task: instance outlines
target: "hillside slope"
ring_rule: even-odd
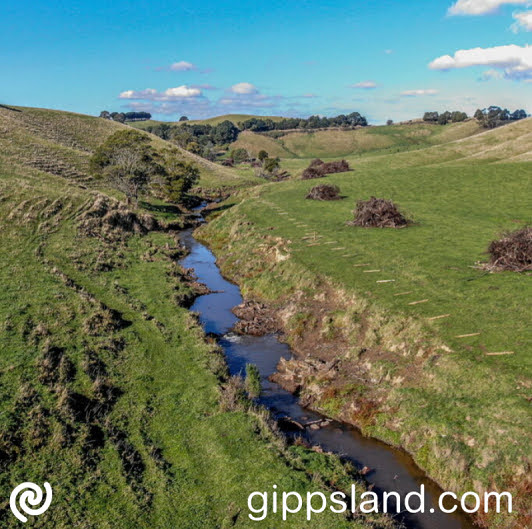
[[[288,387],[296,381],[303,401],[331,416],[354,424],[367,433],[409,450],[419,465],[449,491],[511,490],[514,495],[514,515],[480,515],[477,520],[485,527],[511,529],[531,527],[532,518],[527,506],[532,485],[530,478],[530,406],[532,382],[531,286],[529,273],[504,272],[491,273],[484,268],[489,244],[503,233],[531,224],[532,180],[532,119],[463,137],[453,127],[437,127],[445,142],[396,153],[373,151],[347,157],[353,170],[310,181],[296,178],[310,159],[284,158],[281,165],[295,174],[295,179],[259,188],[238,204],[199,230],[215,251],[224,274],[236,280],[249,298],[264,302],[281,315],[288,340],[298,354],[298,360],[282,366],[278,380],[286,380]],[[374,196],[393,200],[413,223],[404,229],[374,229],[349,226],[357,202]],[[339,186],[341,201],[315,201],[304,198],[312,186],[325,183]],[[335,363],[336,373],[315,373],[311,367],[318,361]]]
[[[396,152],[442,144],[477,134],[483,130],[473,119],[462,123],[451,124],[444,127],[422,122],[415,122],[408,124],[369,127],[352,130],[345,130],[335,129],[312,131],[297,131],[289,132],[277,139],[272,138],[266,134],[260,134],[247,131],[241,134],[236,142],[231,146],[247,148],[255,156],[259,150],[264,149],[272,155],[284,158],[316,158],[347,157],[370,153],[387,152]]]
[[[0,396],[0,487],[7,492],[24,481],[52,484],[54,501],[48,511],[30,522],[35,528],[134,529],[188,529],[192,527],[257,527],[244,513],[250,491],[270,489],[273,482],[302,493],[320,488],[319,483],[351,480],[338,460],[297,447],[288,448],[272,433],[266,417],[232,393],[222,356],[214,343],[208,341],[186,307],[196,291],[176,261],[182,254],[175,233],[157,228],[145,210],[130,211],[106,194],[97,181],[89,181],[85,172],[87,157],[101,139],[122,126],[85,116],[29,109],[15,111],[2,109],[0,163]],[[369,529],[366,520],[351,522],[329,512],[307,524],[300,515],[286,522],[286,527]],[[10,529],[21,525],[9,510],[7,493],[0,502],[0,526]],[[175,223],[183,222],[182,216],[173,217]],[[269,517],[277,525],[279,516]]]
[[[53,110],[21,107],[10,107],[0,106],[0,151],[13,162],[24,166],[36,168],[57,176],[63,176],[90,186],[92,181],[88,171],[89,158],[98,145],[116,131],[128,129],[129,125],[120,124],[112,121],[85,115]],[[160,150],[172,147],[178,149],[185,160],[193,161],[201,170],[200,186],[209,188],[226,187],[255,182],[253,178],[213,163],[165,141],[154,135],[150,135],[154,147]]]

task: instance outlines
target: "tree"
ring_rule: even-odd
[[[437,112],[425,112],[425,113],[423,117],[423,121],[430,122],[438,122],[439,117],[439,113]]]
[[[269,156],[268,152],[264,150],[260,150],[257,156],[257,157],[260,162],[263,163],[265,159],[267,159]]]
[[[111,118],[111,113],[105,110],[103,112],[102,110],[99,116],[101,118],[110,120]]]
[[[164,161],[164,172],[161,176],[161,189],[166,199],[175,203],[179,203],[183,201],[187,193],[198,181],[200,174],[199,169],[192,163],[184,161],[178,157],[179,152],[175,150],[165,152]]]
[[[148,185],[153,175],[162,173],[163,169],[156,159],[156,154],[151,146],[149,136],[134,130],[121,130],[112,135],[96,149],[90,160],[90,171],[96,176],[107,178],[117,189],[124,193],[128,204],[137,204],[139,195]]]
[[[518,120],[525,119],[527,116],[527,114],[525,110],[521,109],[520,110],[516,110],[511,114],[510,119],[513,120]]]
[[[246,149],[242,148],[238,148],[231,151],[231,158],[233,159],[234,163],[238,164],[243,162],[249,159],[249,155]]]
[[[179,122],[182,122],[187,121],[190,119],[186,116],[182,116],[179,118]]]
[[[388,119],[386,123],[387,126],[390,126],[394,124],[394,121],[392,119]]]
[[[122,123],[124,123],[126,119],[126,118],[124,113],[112,112],[110,115],[112,120]]]
[[[279,158],[267,158],[264,162],[263,166],[265,171],[270,174],[274,173],[280,166],[280,162]]]
[[[216,125],[213,129],[212,136],[215,143],[220,144],[226,144],[234,142],[238,136],[239,130],[230,120],[226,120]]]

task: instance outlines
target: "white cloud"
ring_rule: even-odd
[[[168,88],[164,93],[164,95],[170,98],[181,98],[196,97],[202,94],[200,88],[195,88],[189,87],[185,85],[180,85],[182,86],[172,88]]]
[[[517,33],[519,30],[523,29],[526,31],[532,31],[532,11],[526,11],[528,12],[513,13],[513,17],[516,21],[511,27],[512,30]]]
[[[508,45],[489,48],[477,48],[466,50],[458,50],[453,56],[447,55],[442,56],[434,60],[429,64],[429,68],[435,70],[446,70],[476,66],[488,66],[502,70],[506,79],[521,80],[532,78],[532,47],[527,45],[523,47],[516,45]]]
[[[377,87],[377,83],[373,82],[375,81],[365,80],[367,81],[362,81],[358,83],[351,85],[351,88],[370,89],[374,89]]]
[[[413,90],[408,90],[401,92],[401,96],[409,97],[424,96],[430,96],[438,94],[438,91],[434,89],[417,89]]]
[[[120,93],[119,98],[122,99],[159,101],[168,101],[191,98],[199,97],[202,93],[200,89],[196,87],[190,87],[186,85],[182,85],[177,87],[169,88],[163,92],[158,92],[157,90],[150,88],[140,91],[128,90]]]
[[[258,89],[252,84],[247,82],[242,82],[236,84],[231,87],[230,91],[236,94],[245,95],[255,94],[258,93]]]
[[[189,62],[185,61],[180,61],[174,63],[170,65],[169,69],[173,71],[188,71],[197,69],[197,67],[193,64]]]
[[[383,51],[385,52],[384,53],[388,55],[393,54],[393,50],[391,49],[387,49]]]
[[[449,8],[448,13],[451,15],[484,15],[495,12],[503,5],[529,5],[531,0],[459,0]]]
[[[484,72],[479,80],[484,81],[494,80],[498,80],[503,79],[504,75],[499,70],[491,69]]]

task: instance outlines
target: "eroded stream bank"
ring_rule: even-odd
[[[242,374],[247,363],[255,364],[259,370],[262,381],[262,392],[258,402],[268,408],[277,419],[288,417],[304,425],[320,422],[324,426],[316,430],[309,426],[300,433],[311,445],[319,445],[323,450],[335,453],[350,461],[358,468],[368,467],[370,471],[366,476],[368,482],[374,485],[375,492],[396,491],[403,499],[410,491],[419,491],[421,484],[425,486],[425,513],[411,514],[402,512],[401,519],[409,529],[472,529],[473,525],[469,518],[463,513],[447,514],[439,511],[437,503],[442,490],[415,465],[409,455],[377,440],[365,437],[354,427],[335,421],[331,421],[319,414],[304,408],[298,403],[298,398],[268,379],[275,371],[278,363],[282,358],[289,359],[292,355],[288,345],[280,342],[274,334],[262,336],[235,335],[230,331],[238,320],[231,309],[243,302],[239,287],[223,278],[212,252],[193,237],[193,229],[181,232],[181,241],[190,253],[180,262],[184,267],[193,269],[198,280],[214,292],[198,297],[190,309],[200,314],[200,321],[206,332],[216,334],[227,358],[227,363],[232,374]]]

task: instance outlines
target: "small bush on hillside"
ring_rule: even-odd
[[[532,227],[526,227],[516,231],[507,233],[500,239],[492,242],[488,248],[488,252],[491,257],[488,268],[495,270],[504,270],[521,272],[526,271],[532,271]]]
[[[389,200],[372,197],[368,200],[362,200],[358,201],[354,213],[355,217],[354,221],[348,222],[348,225],[367,227],[390,228],[401,228],[406,226],[410,223],[400,212],[395,204]]]
[[[341,199],[340,193],[340,189],[337,185],[321,184],[320,185],[314,186],[305,197],[306,199],[319,200],[323,200],[327,201],[332,200],[337,200]]]
[[[309,166],[302,174],[302,179],[309,179],[320,178],[330,174],[350,171],[351,169],[347,161],[345,160],[325,162],[319,159],[316,159],[311,162]]]

